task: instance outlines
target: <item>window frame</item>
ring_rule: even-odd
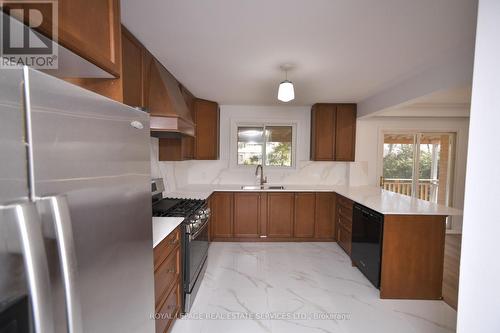
[[[244,169],[255,168],[257,165],[248,165],[238,164],[238,127],[263,127],[265,132],[265,127],[283,126],[292,128],[292,136],[291,159],[291,166],[271,166],[266,165],[267,156],[266,151],[266,146],[267,142],[264,134],[264,138],[262,148],[262,166],[269,170],[289,170],[296,169],[297,165],[296,161],[297,153],[297,123],[293,122],[275,122],[271,121],[265,122],[256,122],[239,121],[231,123],[233,124],[231,131],[231,167],[239,169]]]

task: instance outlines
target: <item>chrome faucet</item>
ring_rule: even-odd
[[[258,164],[256,168],[255,175],[256,176],[257,176],[259,172],[259,167],[260,169],[260,186],[263,186],[266,182],[267,184],[267,177],[268,176],[264,177],[263,172],[263,166],[260,164]]]

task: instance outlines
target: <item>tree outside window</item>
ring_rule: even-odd
[[[263,164],[267,166],[288,167],[292,166],[292,147],[293,126],[279,126],[271,125],[269,126],[242,126],[238,127],[238,165],[252,165]]]

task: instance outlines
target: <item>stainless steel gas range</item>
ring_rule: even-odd
[[[164,188],[163,179],[153,179],[152,184],[153,212],[153,216],[158,217],[184,217],[182,224],[183,235],[182,240],[182,270],[183,274],[182,278],[183,282],[183,313],[189,312],[202,281],[207,264],[208,250],[210,244],[208,232],[210,213],[206,200],[175,198],[163,198],[162,193]]]

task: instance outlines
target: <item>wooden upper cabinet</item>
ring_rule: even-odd
[[[120,36],[121,25],[119,0],[59,0],[59,34],[58,39],[60,44],[64,46],[108,72],[116,77],[121,76],[121,63],[119,59],[121,55]]]
[[[242,193],[238,192],[234,194],[234,237],[239,238],[239,237],[244,238],[248,237],[251,238],[255,238],[259,237],[260,227],[260,193]]]
[[[332,104],[316,104],[312,106],[311,115],[311,160],[324,161],[330,161],[334,160],[335,154],[335,128],[336,106]]]
[[[217,160],[219,157],[219,105],[215,102],[199,99],[194,99],[194,120],[196,128],[195,131],[195,143],[194,147],[195,153],[195,159],[200,160]]]
[[[294,237],[299,238],[310,238],[314,237],[315,229],[315,206],[316,196],[314,192],[307,193],[295,193],[295,204],[294,227]]]
[[[356,117],[356,104],[326,104],[320,103],[313,105],[311,112],[311,160],[322,161],[354,161],[355,155],[355,139]]]
[[[123,69],[122,73],[123,87],[123,103],[133,107],[144,107],[144,69],[143,65],[145,50],[141,43],[124,27],[122,25],[122,57]]]
[[[335,161],[354,161],[355,157],[356,126],[356,105],[352,104],[341,104],[337,106],[335,133]]]
[[[268,193],[268,199],[267,201],[268,205],[267,209],[268,213],[267,230],[267,237],[292,237],[293,233],[294,196],[294,193]]]
[[[316,212],[315,239],[335,239],[335,208],[336,204],[335,199],[335,194],[330,192],[316,192]]]
[[[190,160],[194,159],[194,138],[189,136],[181,136],[183,137],[169,138],[159,138],[159,161],[179,161]]]
[[[154,58],[152,54],[146,49],[143,50],[142,65],[142,81],[143,79],[142,86],[142,95],[143,107],[147,109],[150,109],[149,93],[150,85],[151,85],[150,80],[150,69]]]
[[[233,193],[229,192],[216,192],[212,194],[210,201],[211,209],[211,218],[210,222],[211,226],[211,235],[212,239],[233,238]]]
[[[58,0],[57,26],[58,43],[74,53],[96,65],[117,78],[121,76],[121,52],[120,37],[121,31],[120,4],[119,0]],[[52,21],[46,18],[53,17],[49,13],[52,7],[46,6],[41,2],[36,6],[42,13],[44,21],[34,29],[52,39]],[[3,5],[8,8],[22,8],[31,9],[35,1],[21,0],[14,3],[7,3]],[[23,20],[26,25],[28,16],[25,16]],[[24,7],[23,2],[29,3],[28,7]]]

